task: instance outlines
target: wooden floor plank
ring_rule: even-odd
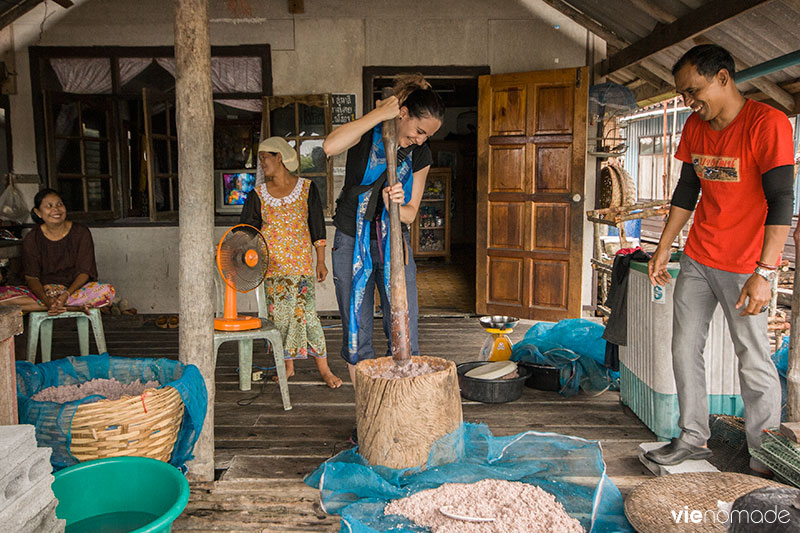
[[[303,478],[326,459],[348,448],[350,434],[355,422],[354,396],[345,361],[341,357],[341,329],[337,320],[323,319],[331,369],[346,382],[334,391],[323,384],[312,361],[297,361],[296,376],[288,382],[293,409],[284,412],[278,386],[270,381],[264,384],[254,383],[251,391],[238,391],[238,354],[235,343],[223,345],[217,358],[215,420],[215,465],[221,476],[217,482],[193,484],[189,506],[174,525],[174,531],[339,531],[339,517],[328,515],[320,508],[318,490],[303,484]],[[567,399],[553,392],[525,388],[520,400],[500,405],[463,401],[464,421],[486,424],[496,436],[511,435],[525,431],[549,432],[600,441],[608,474],[624,493],[650,476],[636,459],[638,443],[656,438],[620,401],[618,392],[608,392],[596,397],[581,394]],[[103,316],[109,353],[116,356],[178,358],[178,330],[156,329],[153,315],[134,318]],[[486,334],[474,318],[451,318],[434,317],[420,319],[420,351],[460,363],[477,359]],[[54,321],[53,358],[78,354],[77,332],[72,321]],[[254,365],[266,368],[274,366],[274,358],[261,343],[254,343]],[[15,338],[18,359],[25,358],[25,334]],[[376,347],[385,346],[379,319],[375,320]],[[518,327],[512,335],[513,342],[523,338],[526,327]]]

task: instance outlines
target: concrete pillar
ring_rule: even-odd
[[[213,126],[213,109],[210,64],[210,43],[208,23],[208,0],[174,0],[175,15],[176,107],[179,165],[179,305],[180,313],[179,356],[181,363],[197,365],[204,377],[208,392],[208,409],[203,429],[194,451],[195,459],[189,463],[189,476],[191,480],[212,481],[214,476],[214,404],[215,392],[213,338],[213,305],[211,300],[214,269]]]

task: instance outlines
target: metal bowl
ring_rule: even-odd
[[[495,315],[490,316],[484,316],[479,318],[480,324],[486,329],[497,329],[504,330],[513,328],[520,319],[515,317]]]

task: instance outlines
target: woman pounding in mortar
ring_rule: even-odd
[[[337,202],[336,212],[333,219],[336,230],[332,252],[333,276],[338,304],[343,324],[342,356],[349,364],[351,381],[355,383],[355,364],[361,360],[377,357],[372,342],[374,290],[376,279],[383,313],[383,327],[390,349],[391,329],[391,313],[388,296],[389,272],[389,256],[383,253],[388,241],[388,215],[385,205],[390,200],[400,205],[400,219],[403,224],[406,263],[405,274],[407,290],[411,353],[419,356],[416,269],[409,245],[408,225],[416,218],[433,156],[426,141],[441,127],[445,109],[440,98],[420,74],[398,79],[394,87],[394,95],[377,103],[374,109],[360,118],[337,128],[324,141],[323,148],[328,158],[347,151],[345,183]],[[386,187],[386,163],[381,124],[390,119],[397,120],[398,142],[397,163],[398,183],[391,188]]]

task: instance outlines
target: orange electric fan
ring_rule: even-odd
[[[236,292],[246,292],[256,289],[263,281],[267,273],[268,259],[267,243],[261,232],[253,226],[241,224],[235,226],[226,232],[220,241],[217,249],[216,260],[220,274],[225,282],[224,317],[215,319],[214,326],[216,330],[231,331],[238,331],[256,329],[262,327],[260,318],[237,314]]]

